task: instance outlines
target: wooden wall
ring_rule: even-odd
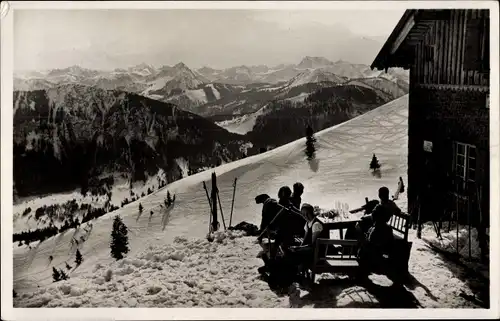
[[[446,194],[453,189],[448,180],[454,176],[453,159],[453,141],[475,145],[477,150],[476,169],[476,181],[484,193],[481,206],[484,214],[489,213],[489,143],[489,111],[485,106],[485,93],[475,91],[445,90],[422,88],[417,87],[410,91],[408,129],[409,134],[408,149],[408,182],[407,186],[409,209],[415,208],[417,202],[426,210],[422,214],[424,219],[430,219],[434,216],[440,214],[444,208],[454,209],[455,203],[445,204]],[[423,140],[431,141],[433,145],[432,154],[423,150]],[[433,186],[432,191],[428,192],[427,183]],[[425,195],[431,195],[426,200],[423,199]],[[428,170],[429,164],[433,171]]]
[[[489,14],[488,10],[451,10],[451,18],[447,20],[440,20],[434,21],[427,31],[422,40],[415,47],[415,62],[411,68],[411,85],[428,84],[464,85],[483,86],[489,86],[489,72],[482,70],[467,70],[466,52],[471,49],[467,47],[468,42],[467,38],[477,39],[479,45],[476,54],[478,61],[489,60],[489,52],[488,41],[489,34],[487,27],[489,24]],[[425,61],[425,45],[434,46],[434,59],[431,61]]]

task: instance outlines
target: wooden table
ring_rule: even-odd
[[[342,241],[344,234],[344,230],[345,230],[356,225],[356,223],[360,222],[362,220],[358,217],[354,217],[346,219],[342,218],[338,219],[327,219],[329,218],[318,217],[318,219],[322,222],[324,227],[330,231],[330,235],[333,232],[338,231],[338,236],[337,236],[333,238],[341,239]]]

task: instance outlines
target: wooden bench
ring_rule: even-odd
[[[344,222],[340,221],[324,224],[324,227],[330,230],[338,228],[340,239],[317,239],[313,263],[310,268],[312,281],[314,284],[316,274],[329,273],[333,273],[346,274],[350,276],[354,276],[358,275],[359,269],[359,260],[358,256],[359,240],[343,239],[343,230],[353,226],[358,222],[352,221]],[[385,274],[384,272],[390,273],[395,270],[400,274],[405,275],[408,273],[408,263],[410,256],[412,242],[408,242],[408,234],[410,226],[410,215],[403,213],[392,216],[388,224],[393,228],[393,232],[395,239],[392,257],[390,262],[388,257],[382,258],[387,268],[378,269],[372,272]],[[328,247],[333,246],[340,250],[338,254],[332,255],[328,254]],[[326,253],[318,253],[321,246],[326,248]]]

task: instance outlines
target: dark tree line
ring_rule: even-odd
[[[17,196],[35,195],[41,193],[53,193],[80,188],[83,194],[89,192],[95,195],[103,195],[107,193],[108,182],[99,182],[98,176],[110,172],[127,174],[134,182],[143,180],[163,169],[166,174],[166,181],[171,182],[183,177],[175,159],[181,157],[189,161],[194,170],[204,166],[215,166],[220,155],[214,155],[213,151],[217,149],[216,145],[221,146],[227,151],[224,156],[227,162],[243,157],[239,149],[243,137],[239,135],[228,132],[203,117],[178,109],[174,105],[153,100],[135,94],[116,91],[106,91],[95,88],[78,88],[76,98],[69,89],[63,100],[73,108],[67,108],[63,105],[52,107],[46,91],[13,92],[15,99],[20,102],[14,116],[14,179]],[[138,134],[130,139],[126,136],[128,132],[127,128],[131,128]],[[125,99],[118,99],[116,104],[107,106],[108,102],[123,94]],[[39,138],[31,140],[27,138],[30,132],[35,132]],[[90,106],[85,98],[90,97],[94,103]],[[53,132],[63,133],[54,140]],[[154,138],[155,146],[150,146],[150,137]],[[30,108],[30,102],[35,102],[34,108]]]
[[[59,233],[59,229],[53,225],[46,227],[34,230],[35,231],[28,230],[30,231],[25,231],[18,233],[13,234],[13,242],[20,242],[24,241],[26,245],[28,245],[33,242],[39,241],[43,242],[44,240],[49,238]]]
[[[75,199],[73,199],[61,205],[59,204],[54,204],[47,206],[45,205],[36,209],[35,214],[35,219],[38,220],[43,216],[48,216],[52,220],[57,217],[61,220],[67,218],[72,217],[79,207]]]
[[[77,227],[84,223],[102,216],[119,208],[113,205],[109,205],[107,209],[103,208],[95,208],[88,204],[82,204],[81,208],[88,210],[84,215],[81,222],[80,222],[78,218],[74,219],[73,216],[70,216],[65,220],[63,225],[59,228],[53,225],[47,227],[41,228],[31,231],[31,230],[13,234],[13,242],[20,242],[24,241],[27,246],[30,242],[43,241],[59,233],[63,233],[69,229]]]
[[[82,203],[79,207],[75,199],[68,201],[62,205],[58,204],[54,204],[49,206],[44,205],[35,211],[35,219],[38,220],[43,216],[47,216],[52,220],[57,216],[64,220],[63,225],[58,228],[52,225],[46,228],[40,228],[33,231],[29,230],[14,234],[14,242],[20,242],[25,241],[26,244],[37,241],[42,241],[51,237],[59,233],[62,233],[72,228],[76,228],[82,224],[94,219],[98,218],[108,213],[120,208],[108,202],[111,197],[111,192],[106,192],[109,198],[104,207],[94,208],[90,204]],[[139,195],[137,195],[131,190],[129,194],[133,196],[130,200],[126,198],[122,201],[121,206],[122,207],[139,199]],[[79,211],[86,211],[81,221],[73,216]],[[166,186],[166,180],[159,180],[159,188]],[[152,194],[156,186],[147,189],[147,195]],[[23,213],[24,216],[31,212],[31,208],[27,208]],[[145,193],[142,193],[141,197],[145,197]],[[172,203],[172,199],[169,193],[168,194]],[[107,183],[112,183],[108,179]]]

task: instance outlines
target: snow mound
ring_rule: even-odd
[[[289,307],[288,299],[277,296],[266,283],[258,278],[257,268],[263,264],[256,256],[260,248],[251,237],[246,237],[241,231],[219,231],[214,233],[216,241],[212,242],[199,238],[189,240],[184,237],[176,237],[173,243],[168,245],[152,245],[134,258],[126,258],[112,263],[107,267],[98,264],[93,272],[61,282],[54,283],[33,293],[25,294],[15,300],[15,306],[32,307],[187,307],[191,306],[206,307]]]
[[[450,227],[449,233],[448,231],[446,222],[441,232],[442,240],[437,237],[436,232],[431,223],[425,223],[422,228],[422,239],[438,248],[451,253],[457,253],[464,258],[479,259],[481,255],[480,247],[479,246],[478,233],[476,229],[472,227],[470,234],[470,242],[471,254],[469,258],[469,233],[468,226],[462,225],[458,225],[458,252],[457,249],[457,227],[455,223],[454,226]]]

